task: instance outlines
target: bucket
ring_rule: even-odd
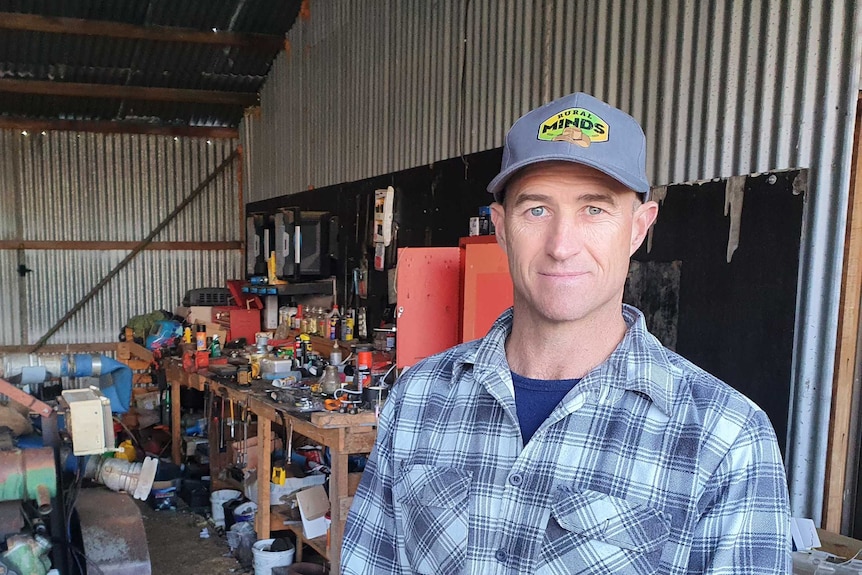
[[[252,547],[254,575],[272,575],[272,569],[275,567],[286,566],[293,563],[295,548],[291,548],[285,551],[270,552],[269,550],[275,539],[266,539],[255,542]]]
[[[233,512],[235,521],[237,523],[253,521],[257,510],[257,504],[249,501],[242,504],[235,508]]]
[[[241,492],[237,490],[226,489],[224,490],[218,490],[213,492],[210,497],[212,518],[217,527],[225,527],[225,521],[223,504],[241,496]]]

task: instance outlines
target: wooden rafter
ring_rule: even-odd
[[[128,121],[65,120],[38,120],[25,118],[5,117],[0,117],[0,130],[7,129],[27,131],[34,134],[44,131],[63,131],[101,133],[158,135],[182,137],[193,137],[217,139],[238,139],[238,132],[237,128],[219,127],[189,126],[180,126],[160,124],[150,124]]]
[[[0,29],[122,38],[168,42],[196,43],[247,48],[264,51],[279,51],[283,46],[284,38],[273,35],[251,34],[241,34],[223,31],[207,31],[185,28],[158,26],[142,26],[117,22],[43,16],[31,14],[0,12]]]
[[[46,95],[68,97],[119,99],[127,100],[156,101],[230,105],[247,107],[257,103],[257,94],[242,92],[225,92],[157,87],[126,86],[103,84],[93,84],[53,81],[27,80],[4,78],[0,80],[0,92],[36,95]]]
[[[22,249],[26,250],[79,251],[134,250],[141,242],[107,241],[96,241],[92,242],[80,241],[32,241],[0,240],[0,250],[13,250]],[[152,251],[175,251],[179,250],[198,251],[212,251],[237,250],[243,248],[240,241],[212,241],[206,242],[196,241],[178,242],[151,242],[144,249]]]

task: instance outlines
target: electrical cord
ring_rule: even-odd
[[[142,451],[144,451],[143,447],[138,439],[131,431],[126,424],[121,421],[121,419],[116,416],[113,416],[113,420],[120,424],[121,426],[126,432],[130,439],[136,446],[136,447]]]
[[[858,558],[862,552],[861,548],[854,556],[841,563],[833,563],[825,561],[818,562],[817,566],[813,574],[813,575],[817,575],[821,568],[826,564],[830,572],[834,571],[834,568],[837,567],[848,565]]]
[[[78,558],[84,559],[85,563],[94,568],[96,573],[100,575],[105,575],[105,572],[91,559],[80,549],[76,546],[70,544],[70,548],[73,553],[80,572],[83,575],[84,571],[82,570],[80,562]]]
[[[465,181],[467,178],[467,173],[469,166],[465,155],[466,139],[466,72],[469,13],[471,1],[466,0],[464,7],[464,16],[463,20],[464,28],[463,44],[460,74],[460,94],[459,111],[458,128],[459,154],[465,169]]]

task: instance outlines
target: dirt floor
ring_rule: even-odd
[[[153,575],[222,575],[250,573],[251,569],[243,569],[238,562],[232,557],[225,537],[217,535],[212,527],[203,516],[195,514],[182,504],[176,511],[154,511],[147,503],[139,502],[147,537]],[[200,538],[201,531],[206,528],[210,535],[208,539]]]

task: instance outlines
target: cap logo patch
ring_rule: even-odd
[[[570,108],[553,115],[540,124],[537,136],[539,140],[550,141],[563,141],[578,145],[585,148],[596,142],[603,142],[609,139],[609,126],[597,115],[583,108]]]

